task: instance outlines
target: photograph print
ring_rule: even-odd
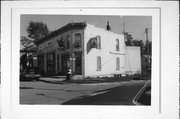
[[[50,15],[20,14],[20,72],[19,81],[20,95],[19,99],[21,105],[135,105],[151,106],[151,69],[152,63],[151,59],[152,53],[152,16],[136,16],[94,15]]]

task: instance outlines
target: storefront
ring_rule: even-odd
[[[55,74],[55,52],[51,52],[46,54],[46,57],[47,61],[46,59],[47,63],[46,62],[47,65],[47,74],[51,75]]]
[[[116,74],[119,75],[125,75],[126,69],[126,48],[124,40],[124,36],[116,33],[114,33],[109,30],[97,27],[93,25],[82,22],[83,23],[70,23],[59,29],[53,32],[46,37],[42,39],[37,43],[38,47],[39,62],[40,62],[39,66],[42,72],[48,75],[66,75],[68,69],[69,67],[74,75],[79,75],[76,77],[93,77],[108,76],[112,76]],[[136,62],[136,67],[132,70],[141,73],[140,62],[138,58]],[[130,72],[131,70],[133,68],[130,68]]]

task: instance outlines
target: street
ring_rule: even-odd
[[[107,104],[132,105],[132,101],[135,96],[144,85],[147,81],[141,81],[143,80],[137,81],[132,80],[130,81],[118,82],[98,83],[93,83],[89,84],[85,83],[77,84],[79,83],[69,83],[55,84],[39,81],[20,82],[20,104],[56,104],[54,105],[61,104],[86,104],[84,105],[93,104]]]

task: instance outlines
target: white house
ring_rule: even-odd
[[[40,72],[45,74],[54,75],[58,74],[61,75],[65,75],[68,67],[71,68],[73,73],[80,76],[85,77],[109,76],[116,75],[126,75],[126,48],[124,39],[123,35],[112,32],[108,22],[106,29],[100,28],[94,25],[89,24],[85,22],[80,23],[70,23],[59,29],[53,32],[46,37],[36,42],[38,49],[38,60],[39,68]],[[140,61],[135,62],[140,64]],[[139,69],[139,64],[138,67]]]

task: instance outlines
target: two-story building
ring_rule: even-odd
[[[70,23],[59,29],[53,32],[44,38],[36,42],[38,49],[38,61],[39,71],[44,74],[54,75],[58,74],[65,75],[68,67],[72,69],[72,71],[75,75],[79,75],[83,77],[111,76],[116,74],[119,75],[125,75],[126,71],[126,48],[124,39],[123,35],[112,32],[108,22],[106,29],[102,28],[96,26],[85,22],[79,23]]]

